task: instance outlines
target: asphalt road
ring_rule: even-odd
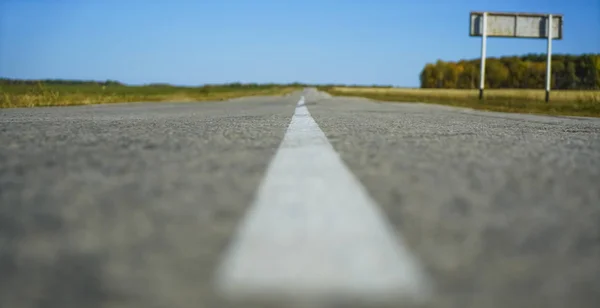
[[[332,98],[309,89],[284,97],[253,97],[223,102],[118,104],[94,106],[0,110],[0,307],[20,308],[39,307],[250,307],[302,307],[292,301],[239,303],[226,299],[214,290],[214,273],[253,199],[283,139],[301,95],[308,110],[346,166],[358,179],[431,279],[434,289],[431,298],[417,307],[600,307],[600,119],[553,117],[482,112],[424,104],[383,103],[357,98]],[[359,302],[331,307],[362,307]],[[409,307],[403,302],[393,302],[390,307]]]

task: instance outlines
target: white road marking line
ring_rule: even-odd
[[[227,294],[234,297],[251,295],[302,298],[355,298],[367,300],[426,299],[431,291],[430,286],[417,261],[410,254],[400,238],[394,232],[364,188],[344,164],[310,114],[301,97],[283,141],[268,169],[257,196],[230,247],[217,274],[218,287]]]

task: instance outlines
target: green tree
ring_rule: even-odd
[[[444,67],[443,88],[456,88],[459,76],[462,71],[462,67],[459,65],[455,63],[447,63]]]
[[[437,73],[437,68],[432,64],[427,64],[420,74],[421,87],[424,88],[432,88],[436,87]]]
[[[564,63],[565,62],[561,59],[554,59],[552,62],[552,75],[551,86],[553,89],[560,88],[559,85],[563,82],[566,69]]]
[[[465,61],[461,61],[460,64],[462,66],[462,70],[458,78],[457,84],[457,88],[466,89],[472,89],[477,88],[477,83],[479,76],[479,72],[475,64]]]
[[[510,72],[506,66],[500,61],[496,59],[489,59],[486,64],[486,87],[495,88],[500,88],[507,87],[508,83],[508,79]]]
[[[592,81],[590,83],[592,89],[600,89],[600,55],[592,55],[594,56],[590,56],[591,64],[591,68],[590,73]]]

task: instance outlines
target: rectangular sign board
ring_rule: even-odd
[[[487,36],[492,37],[532,38],[547,39],[548,35],[547,23],[548,21],[548,14],[518,13],[509,13],[487,12]],[[470,19],[470,36],[482,36],[483,28],[483,12],[471,12]],[[563,19],[562,15],[556,15],[552,14],[552,39],[562,39],[562,33]]]

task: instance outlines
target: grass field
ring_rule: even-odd
[[[147,86],[106,85],[92,84],[48,84],[39,83],[34,85],[18,84],[0,84],[0,108],[51,106],[64,106],[98,104],[122,102],[161,102],[169,101],[174,102],[222,100],[245,96],[264,95],[277,95],[289,93],[299,89],[293,86],[266,85],[244,86],[221,85],[197,87],[178,87],[165,85]]]
[[[78,84],[45,84],[40,82],[33,84],[0,84],[0,108],[23,107],[84,105],[123,102],[155,102],[216,101],[246,96],[287,94],[302,88],[298,85],[212,85],[200,87],[181,87],[165,85],[129,86],[118,84],[103,85],[90,83]],[[484,101],[478,101],[478,90],[440,89],[419,89],[372,87],[318,87],[322,90],[336,96],[356,96],[385,101],[433,103],[484,110],[557,115],[567,115],[600,117],[600,91],[564,90],[552,91],[550,103],[544,102],[544,90],[494,89],[486,90]]]
[[[389,88],[329,87],[320,89],[332,95],[341,96],[355,96],[384,101],[433,103],[484,110],[507,112],[532,113],[554,115],[567,115],[600,117],[600,91],[564,90],[551,92],[549,104],[544,101],[545,94],[543,90],[497,89],[485,90],[484,101],[478,101],[478,90],[442,89],[415,89]]]

